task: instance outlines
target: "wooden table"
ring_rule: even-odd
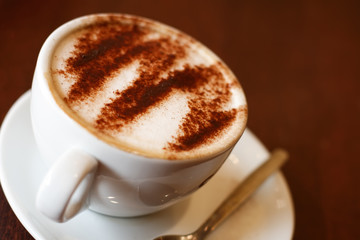
[[[44,40],[56,27],[73,18],[94,12],[124,12],[153,18],[183,30],[203,42],[225,61],[239,78],[246,92],[249,105],[249,127],[269,149],[281,146],[289,150],[292,159],[283,169],[293,196],[296,216],[294,239],[360,239],[360,130],[360,1],[287,1],[165,1],[138,1],[96,0],[80,1],[73,0],[51,1],[18,1],[2,0],[0,4],[0,112],[2,120],[9,108],[20,95],[30,88],[37,55]],[[17,219],[1,191],[0,198],[0,240],[33,239]]]

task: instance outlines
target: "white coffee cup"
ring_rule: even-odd
[[[49,63],[51,62],[53,50],[62,37],[83,23],[84,18],[89,18],[93,16],[87,16],[70,21],[54,31],[45,42],[39,54],[33,80],[31,103],[31,116],[33,129],[37,145],[49,169],[38,191],[36,202],[37,208],[48,217],[58,222],[67,221],[86,208],[107,215],[123,217],[139,216],[161,210],[179,201],[202,186],[210,177],[214,175],[229,155],[237,140],[221,152],[197,159],[181,160],[174,160],[160,159],[121,149],[101,140],[68,115],[56,101],[51,91],[48,80],[51,76]],[[245,127],[245,122],[239,129],[239,138]]]

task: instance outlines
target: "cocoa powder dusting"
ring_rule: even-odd
[[[134,119],[148,111],[151,107],[164,100],[169,96],[172,91],[177,90],[196,93],[196,89],[200,88],[204,84],[208,81],[208,76],[217,74],[213,67],[203,67],[199,66],[191,67],[187,66],[182,70],[171,71],[167,77],[162,79],[158,82],[154,81],[153,80],[158,78],[161,71],[166,65],[160,64],[168,61],[170,59],[166,59],[158,64],[155,63],[152,69],[147,69],[147,71],[142,73],[138,79],[127,89],[121,93],[119,97],[115,99],[104,107],[97,121],[97,127],[100,129],[118,129],[130,122],[134,121]]]
[[[173,151],[187,151],[210,142],[221,134],[235,119],[238,113],[236,109],[224,110],[224,106],[230,101],[230,86],[223,80],[223,76],[218,63],[208,66],[200,65],[196,66],[184,65],[180,70],[171,70],[177,61],[186,57],[186,46],[167,36],[157,39],[146,39],[149,30],[139,27],[135,24],[124,25],[112,22],[100,22],[86,28],[83,35],[78,39],[71,57],[66,60],[65,70],[57,73],[65,75],[70,74],[76,77],[76,82],[71,86],[68,96],[64,99],[70,107],[88,98],[97,93],[111,76],[135,61],[139,61],[138,77],[128,88],[121,92],[115,92],[116,97],[103,107],[96,121],[95,127],[102,132],[113,131],[121,132],[123,127],[135,121],[151,109],[166,99],[175,91],[181,91],[188,100],[190,110],[182,120],[177,136],[173,136],[173,140],[164,148]]]
[[[139,55],[145,51],[150,51],[159,43],[154,43],[150,42],[141,44],[137,44],[145,34],[137,25],[122,25],[111,23],[100,22],[85,29],[86,33],[80,38],[75,46],[74,56],[67,59],[65,69],[67,73],[75,75],[77,79],[76,83],[72,85],[67,99],[65,99],[68,104],[72,104],[77,102],[83,100],[90,95],[101,89],[107,78],[111,77],[114,72],[121,68],[125,67],[129,64]]]
[[[205,111],[198,109],[199,108],[192,107],[190,113],[188,113],[183,122],[180,129],[181,129],[182,134],[175,138],[175,143],[169,143],[168,148],[177,151],[184,151],[193,149],[202,144],[210,143],[213,140],[220,134],[222,130],[229,126],[236,116],[237,112],[235,109],[228,111],[215,111],[209,110],[213,107],[210,105],[206,106]],[[210,111],[206,112],[208,110]]]
[[[223,81],[223,76],[219,70],[219,66],[213,65],[202,73],[202,79],[204,86],[195,88],[193,98],[188,102],[190,110],[183,120],[178,132],[178,136],[174,137],[174,141],[168,144],[167,148],[173,151],[187,151],[195,148],[201,145],[210,143],[214,140],[236,119],[239,109],[224,110],[224,105],[230,101],[230,85]],[[205,96],[206,94],[211,96]]]

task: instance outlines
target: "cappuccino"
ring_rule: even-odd
[[[57,44],[52,55],[49,84],[52,93],[57,103],[68,115],[98,138],[120,149],[153,158],[181,160],[203,158],[226,151],[239,139],[245,127],[247,118],[247,105],[243,91],[237,79],[222,61],[204,46],[184,33],[160,23],[139,17],[118,14],[114,15],[107,14],[86,18],[81,24],[68,34]]]

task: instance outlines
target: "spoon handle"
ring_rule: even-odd
[[[282,149],[275,149],[271,154],[269,159],[253,172],[232,192],[206,221],[199,229],[198,234],[203,237],[215,229],[226,218],[244,202],[259,186],[263,182],[273,173],[277,170],[284,164],[288,157],[288,153]]]

